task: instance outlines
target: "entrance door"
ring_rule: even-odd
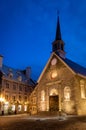
[[[58,111],[59,109],[59,96],[57,95],[53,96],[50,96],[49,99],[49,110],[52,111]]]

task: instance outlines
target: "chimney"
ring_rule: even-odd
[[[0,55],[0,68],[2,68],[3,62],[3,57],[4,56]]]
[[[27,67],[26,70],[26,75],[27,79],[30,79],[31,73],[31,67]]]

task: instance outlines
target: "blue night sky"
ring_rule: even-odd
[[[54,41],[55,37],[56,30],[57,16],[57,12],[59,9],[60,13],[60,24],[61,28],[62,38],[65,43],[65,45],[66,57],[72,60],[85,67],[86,67],[86,15],[86,0],[0,0],[0,54],[4,56],[3,64],[7,65],[13,67],[13,68],[24,69],[28,66],[31,66],[32,71],[32,75],[36,80],[49,58],[52,50],[52,42]]]

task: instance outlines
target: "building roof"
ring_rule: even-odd
[[[66,58],[64,58],[64,59],[60,57],[68,66],[72,69],[75,73],[80,74],[84,76],[86,76],[86,68],[70,60]],[[58,54],[57,53],[57,55],[58,55]]]
[[[26,76],[25,71],[20,70],[12,68],[13,67],[9,67],[5,65],[3,65],[2,68],[0,68],[1,71],[6,78],[10,78],[11,75],[11,79],[16,80],[14,81],[19,81],[19,82],[27,84],[33,86],[35,85],[35,83],[30,77],[29,80]]]

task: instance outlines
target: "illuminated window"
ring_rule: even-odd
[[[41,111],[45,111],[45,91],[43,89],[41,92],[41,107],[40,105]]]
[[[24,111],[27,111],[27,105],[24,106]]]
[[[15,105],[12,105],[12,111],[15,111]]]
[[[21,111],[22,110],[22,106],[20,105],[18,105],[18,111]]]
[[[43,89],[41,92],[41,101],[45,101],[45,91]]]
[[[64,90],[64,97],[65,101],[70,101],[70,99],[71,91],[69,87],[65,87]]]
[[[53,71],[51,75],[52,78],[56,78],[57,76],[57,71]]]
[[[84,80],[80,80],[80,84],[81,92],[81,98],[84,98],[82,99],[86,98],[86,90],[85,81]]]
[[[5,102],[4,105],[4,110],[7,111],[8,111],[9,106],[9,102]]]

